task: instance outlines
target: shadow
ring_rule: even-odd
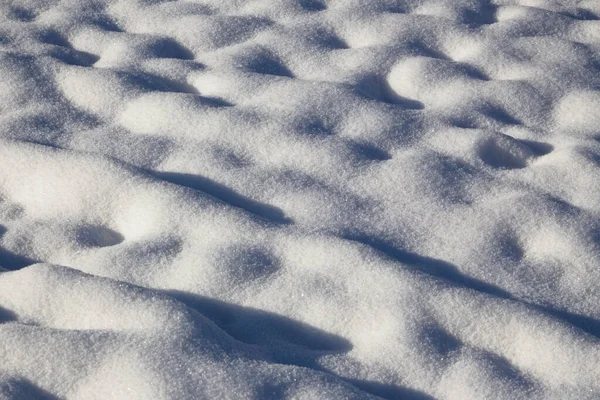
[[[262,74],[294,78],[294,74],[284,65],[282,61],[278,59],[275,55],[263,52],[256,55],[246,66],[249,71],[257,73]]]
[[[372,145],[365,143],[353,143],[349,145],[353,152],[361,158],[374,161],[384,161],[389,160],[393,157],[387,152]]]
[[[50,149],[60,150],[64,150],[65,148],[50,142],[44,142],[40,140],[28,139],[19,139],[20,142],[32,144],[38,146],[43,146]],[[43,119],[45,118],[41,117],[38,117],[40,121],[40,124],[44,124]]]
[[[417,100],[411,99],[401,96],[396,93],[386,84],[383,88],[384,90],[382,98],[382,101],[391,104],[399,105],[403,108],[411,110],[421,110],[425,108],[424,104]]]
[[[7,394],[7,398],[14,400],[60,400],[60,398],[34,384],[30,381],[23,378],[11,379],[4,382],[0,382],[0,393]]]
[[[30,265],[40,262],[27,257],[10,251],[0,246],[0,266],[7,270],[18,270],[26,267]]]
[[[236,340],[248,344],[261,346],[269,353],[276,358],[286,358],[289,364],[289,358],[294,356],[294,349],[303,353],[307,350],[314,352],[342,353],[350,351],[352,347],[351,343],[346,339],[284,316],[261,310],[237,305],[186,292],[170,290],[162,292],[205,316]],[[305,361],[303,366],[308,366],[309,361]]]
[[[481,160],[485,163],[495,168],[514,169],[525,168],[528,164],[530,157],[522,156],[515,154],[509,148],[505,148],[505,144],[496,140],[492,139],[481,145],[479,151]],[[548,154],[553,150],[553,146],[545,143],[512,138],[516,141],[527,147],[536,158]]]
[[[503,143],[493,139],[490,139],[480,146],[479,153],[480,159],[486,164],[494,168],[507,169],[516,169],[525,168],[527,165],[527,159],[520,155],[516,154],[509,149],[505,148]]]
[[[515,298],[508,292],[491,284],[467,276],[462,273],[453,265],[444,261],[422,256],[399,249],[383,240],[371,237],[346,235],[345,239],[357,242],[368,246],[384,254],[389,258],[400,262],[419,272],[441,279],[456,285],[464,287],[501,298],[515,300],[531,308],[549,315],[573,326],[595,337],[600,338],[600,320],[590,317],[551,308]],[[443,339],[443,343],[451,343]]]
[[[348,382],[359,389],[363,391],[387,400],[435,400],[435,398],[423,392],[401,386],[370,381],[361,380],[345,379]]]
[[[199,94],[198,98],[200,102],[206,105],[213,107],[232,107],[235,105],[234,104],[225,100],[220,98],[214,97],[200,96]]]
[[[342,38],[336,34],[334,30],[325,28],[319,28],[315,27],[315,29],[311,31],[311,33],[306,39],[316,46],[324,49],[331,50],[341,50],[350,48],[349,44]]]
[[[571,13],[565,12],[562,14],[577,20],[588,21],[595,21],[600,19],[600,17],[589,10],[579,8],[575,12]]]
[[[0,267],[6,270],[12,271],[21,269],[30,265],[40,262],[29,258],[25,256],[20,255],[0,246]],[[7,231],[6,227],[0,224],[0,238]],[[1,315],[0,318],[1,321]]]
[[[177,81],[152,74],[144,72],[138,72],[134,73],[122,73],[125,81],[131,85],[136,86],[148,91],[172,92],[181,93],[185,93],[199,95],[198,91],[194,86],[184,82]]]
[[[104,15],[103,14],[100,18],[93,20],[93,24],[97,26],[103,30],[111,32],[115,32],[120,33],[124,32],[124,30],[118,26],[115,22]]]
[[[76,237],[77,241],[89,247],[107,247],[116,245],[122,243],[124,239],[123,235],[104,226],[87,224],[78,227],[76,231]]]
[[[479,150],[479,155],[482,161],[488,165],[496,168],[513,169],[525,168],[528,164],[530,157],[515,154],[511,149],[505,147],[505,143],[492,139],[482,144]],[[536,158],[548,154],[553,150],[553,146],[545,143],[518,139],[512,139],[527,147]]]
[[[580,153],[585,159],[595,164],[595,166],[596,166],[600,167],[600,154],[594,154],[596,153],[588,150],[582,150]],[[600,141],[600,139],[596,138],[593,138],[593,140],[598,141]]]
[[[8,322],[17,321],[18,319],[15,313],[4,308],[0,306],[0,324]]]
[[[316,39],[319,45],[326,48],[337,50],[349,49],[350,45],[343,39],[339,36],[334,33],[330,32],[326,30],[317,30],[315,33]]]
[[[89,67],[96,63],[99,59],[101,58],[93,54],[76,50],[71,48],[65,47],[57,47],[52,49],[49,54],[53,57],[67,64],[77,66]]]
[[[366,98],[379,101],[390,104],[399,106],[406,109],[413,110],[421,110],[425,108],[424,104],[422,102],[404,97],[396,93],[391,87],[386,79],[374,76],[370,76],[363,79],[356,84],[355,87],[356,92]]]
[[[52,30],[46,30],[40,34],[39,39],[42,43],[57,46],[51,50],[49,54],[53,57],[67,64],[79,66],[91,66],[101,58],[91,53],[76,50],[63,35],[56,31]]]
[[[221,273],[227,276],[229,282],[244,284],[274,275],[281,269],[281,262],[273,253],[263,248],[256,248],[244,246],[234,245],[225,248],[221,254]]]
[[[279,208],[253,200],[223,185],[203,176],[183,173],[169,172],[159,172],[147,170],[148,173],[155,177],[177,185],[184,186],[210,195],[232,206],[237,207],[272,222],[287,224],[293,221],[285,216],[284,212]]]
[[[501,123],[508,125],[522,125],[521,121],[510,115],[504,110],[498,107],[490,107],[482,111],[482,114],[495,120]]]
[[[497,240],[498,248],[498,255],[504,259],[508,260],[514,263],[518,263],[522,261],[525,256],[525,250],[522,244],[519,242],[518,237],[513,231],[509,233],[504,233],[500,234]]]
[[[459,128],[464,129],[478,129],[478,125],[476,121],[471,117],[467,116],[462,116],[464,117],[459,117],[457,118],[453,117],[449,117],[447,121],[449,125]]]
[[[483,81],[488,81],[491,79],[486,74],[477,68],[467,63],[455,62],[459,70],[469,77],[475,79]]]
[[[385,10],[385,12],[393,14],[406,14],[409,12],[405,5],[389,5]]]
[[[9,17],[11,19],[23,22],[29,22],[33,21],[36,17],[34,13],[31,11],[21,7],[15,6],[17,7],[12,7]]]
[[[39,39],[42,43],[54,45],[64,47],[71,47],[71,46],[67,39],[63,35],[56,31],[49,29],[51,30],[46,30],[40,33]]]
[[[555,309],[545,306],[541,306],[529,303],[525,303],[533,308],[537,309],[551,316],[567,323],[599,339],[600,339],[600,320],[590,317]]]
[[[554,150],[553,146],[547,143],[528,140],[519,139],[519,141],[525,144],[534,154],[534,155],[538,157],[543,156],[548,154]]]
[[[428,344],[440,355],[444,357],[459,349],[463,344],[460,340],[452,335],[440,326],[434,323],[429,323],[422,328],[419,336],[421,341]]]
[[[334,134],[331,128],[327,126],[325,122],[316,116],[305,116],[300,119],[296,122],[296,127],[301,133],[306,134],[312,136],[330,136]]]
[[[288,391],[287,385],[283,384],[269,383],[270,384],[265,384],[261,387],[255,390],[255,397],[253,398],[264,400],[278,400],[287,398],[286,392]]]
[[[474,9],[469,9],[463,10],[461,17],[462,22],[468,25],[490,25],[497,22],[496,15],[497,10],[498,6],[490,3],[489,1],[484,1],[486,2],[481,2],[481,4],[478,8]]]
[[[321,11],[325,10],[327,8],[321,1],[315,0],[300,0],[299,2],[301,7],[306,11],[313,11],[311,12]]]
[[[445,281],[457,286],[464,287],[501,298],[510,299],[512,298],[511,294],[502,289],[490,284],[468,276],[459,271],[457,267],[445,261],[423,256],[397,248],[392,244],[383,240],[374,237],[358,235],[344,235],[344,239],[356,242],[367,246],[385,255],[389,258],[399,262],[411,268],[411,269]]]
[[[595,60],[589,62],[589,67],[594,70],[596,71],[600,71],[600,60],[597,61]],[[600,90],[600,83],[597,83],[592,86],[593,91],[594,90]]]
[[[387,399],[430,400],[435,398],[421,392],[396,385],[345,378],[319,366],[317,359],[326,354],[335,354],[346,353],[353,349],[351,342],[340,336],[329,333],[309,325],[275,313],[237,305],[186,292],[174,290],[163,290],[162,293],[171,297],[202,314],[237,341],[250,345],[259,346],[261,351],[257,356],[282,364],[309,368],[323,372],[349,383],[362,391]],[[280,398],[281,388],[275,385],[267,385],[262,389],[260,398]]]
[[[185,60],[194,60],[195,58],[194,54],[189,50],[174,40],[169,38],[165,38],[157,41],[150,47],[155,57],[164,58],[171,58]]]
[[[412,55],[444,60],[453,61],[442,52],[431,48],[427,46],[423,43],[417,40],[414,40],[407,43],[407,49]]]
[[[472,356],[474,356],[476,365],[485,365],[491,375],[502,381],[509,382],[518,387],[520,387],[523,392],[528,392],[534,388],[534,384],[530,376],[511,363],[508,359],[501,355],[487,350],[477,349]]]
[[[148,73],[137,72],[135,73],[123,73],[124,79],[127,83],[133,86],[136,86],[145,91],[153,91],[179,93],[191,94],[195,95],[198,102],[211,107],[231,107],[235,105],[222,99],[213,97],[202,96],[196,87],[186,82],[178,81],[166,78],[156,75]]]

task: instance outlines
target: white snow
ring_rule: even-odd
[[[344,399],[600,399],[600,1],[588,0],[0,0],[0,399]]]

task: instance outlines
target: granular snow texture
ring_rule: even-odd
[[[0,359],[0,399],[409,399],[599,399],[600,387],[600,0],[1,0],[0,5]]]

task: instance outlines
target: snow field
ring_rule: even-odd
[[[600,43],[600,7],[596,1],[374,0],[143,1],[139,0],[16,0],[0,4],[0,358],[0,399],[58,398],[81,399],[269,399],[373,398],[442,399],[593,399],[599,397],[600,333],[599,277]]]

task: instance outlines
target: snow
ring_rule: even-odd
[[[593,0],[13,0],[0,3],[0,399],[552,399],[595,399],[600,397],[600,47],[600,2]]]

